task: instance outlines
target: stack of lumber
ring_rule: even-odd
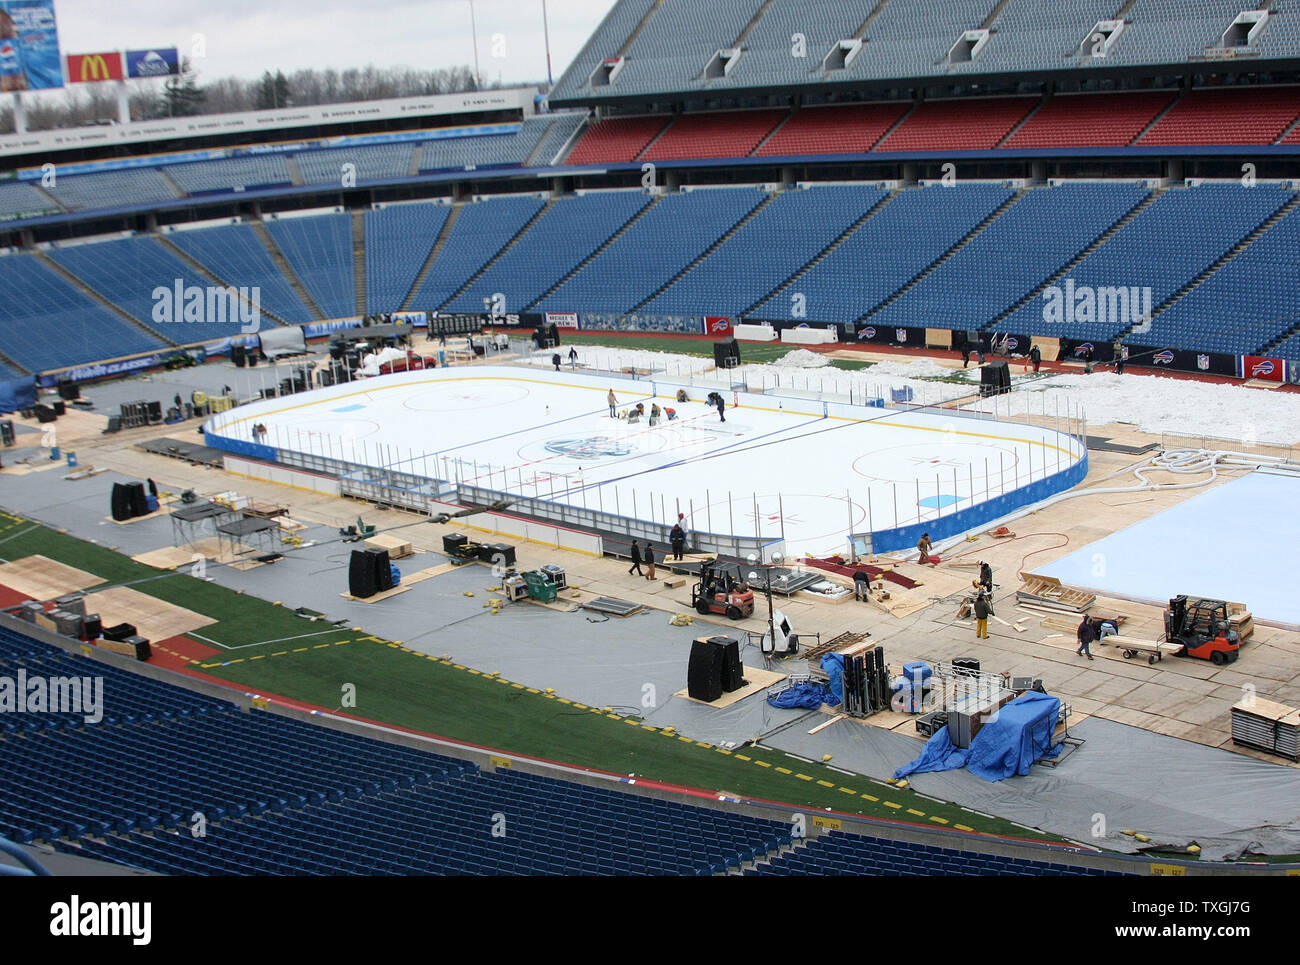
[[[865,572],[873,583],[884,580],[894,583],[906,589],[911,589],[921,585],[920,582],[895,572],[892,567],[885,567],[864,563],[849,566],[842,558],[829,558],[821,559],[809,557],[804,560],[805,564],[813,568],[853,579],[858,572]]]
[[[1022,585],[1017,591],[1017,602],[1047,609],[1073,613],[1082,613],[1088,610],[1096,600],[1096,595],[1062,585],[1057,578],[1021,572]]]
[[[1234,744],[1247,746],[1286,757],[1294,761],[1300,760],[1300,710],[1253,696],[1245,698],[1233,707],[1231,713],[1231,730]]]
[[[1231,628],[1237,631],[1240,642],[1244,643],[1254,633],[1253,614],[1242,604],[1228,602],[1227,607]]]

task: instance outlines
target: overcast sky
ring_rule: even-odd
[[[170,0],[54,0],[61,49],[66,54],[165,46],[179,46],[183,57],[189,53],[194,33],[205,36],[207,57],[194,61],[202,80],[230,76],[256,78],[266,70],[290,72],[297,69],[404,65],[426,69],[474,63],[470,0],[225,0],[219,3]],[[477,27],[479,67],[485,83],[499,79],[508,85],[547,78],[541,0],[472,0]],[[611,8],[615,0],[547,0],[553,75],[558,78]]]

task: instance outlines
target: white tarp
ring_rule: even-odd
[[[286,356],[305,354],[307,350],[304,332],[299,326],[288,326],[265,330],[259,333],[260,342],[262,351],[268,359],[274,359]]]

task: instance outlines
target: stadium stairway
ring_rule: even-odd
[[[92,300],[146,334],[152,339],[161,341],[173,347],[179,347],[181,343],[172,340],[146,325],[100,294],[49,256],[45,251],[37,249],[32,253],[47,266]]]
[[[407,171],[407,177],[415,177],[419,175],[423,159],[423,150],[424,144],[421,142],[415,144],[412,153],[411,161]]]
[[[164,235],[154,235],[164,248],[191,267],[198,273],[216,286],[230,288],[238,288],[238,284],[233,284],[222,278],[194,258]],[[259,304],[259,313],[281,326],[290,325],[282,317]]]
[[[998,0],[997,5],[993,8],[980,25],[979,29],[991,29],[998,17],[1011,0]]]
[[[185,193],[166,170],[165,167],[161,165],[155,168],[161,179],[174,194],[177,199],[186,197]]]
[[[900,193],[902,189],[896,189],[888,193],[866,212],[843,233],[823,249],[812,259],[779,285],[757,300],[739,315],[743,318],[748,317],[761,305],[787,290],[839,247]]]
[[[452,303],[470,288],[531,230],[533,226],[545,216],[557,204],[557,199],[552,197],[531,217],[509,241],[490,258],[445,301],[436,308],[440,311]]]
[[[961,239],[938,258],[880,303],[855,321],[862,322],[883,310],[904,296],[982,233],[1004,213],[1025,195],[1027,189],[1021,188],[1002,203]]]
[[[449,213],[422,266],[417,274],[409,291],[401,303],[399,310],[406,311],[413,309],[412,303],[417,293],[421,290],[432,267],[440,255],[453,228],[463,209],[463,204],[455,204]]]
[[[1259,238],[1285,217],[1300,207],[1300,193],[1298,193],[1252,230],[1219,259],[1181,287],[1161,304],[1153,307],[1151,315],[1153,320],[1230,263]],[[1118,337],[1124,338],[1131,334],[1133,326],[1129,325]],[[1281,342],[1283,338],[1278,338],[1269,343],[1270,347]],[[1267,354],[1261,350],[1260,355]]]
[[[1186,95],[1186,91],[1181,91],[1169,103],[1152,118],[1149,122],[1129,143],[1134,144],[1140,143],[1142,139],[1159,125],[1170,112],[1176,108]]]
[[[360,206],[351,210],[351,235],[353,254],[355,305],[356,314],[363,317],[366,313],[366,274],[365,209]]]
[[[301,168],[295,155],[287,155],[285,161],[293,185],[301,186],[307,183],[302,173]]]
[[[275,264],[300,300],[314,314],[316,319],[321,320],[325,319],[325,314],[314,300],[290,265],[261,219],[249,222],[254,232],[267,250]]]
[[[1153,204],[1168,188],[1156,188],[1085,248],[1073,259],[1065,264],[1055,273],[994,319],[980,327],[980,331],[985,332],[992,331],[1001,322],[1011,317],[1027,304],[1041,297],[1042,293],[1065,278],[1079,264],[1090,256],[1130,222]]]
[[[640,161],[644,159],[649,151],[651,151],[655,146],[674,126],[677,120],[682,115],[673,115],[664,125],[645,145],[636,155],[633,159],[635,161]]]
[[[663,200],[664,195],[660,195],[644,206],[629,219],[612,235],[548,289],[528,304],[525,310],[532,310],[561,288],[616,242]]]
[[[631,32],[614,56],[617,58],[626,56],[628,51],[655,14],[663,4],[664,0],[654,0],[635,28]]]
[[[682,278],[686,276],[726,243],[737,233],[769,206],[778,195],[773,193],[755,207],[695,259],[656,290],[632,308],[632,313],[638,312],[668,290]]]
[[[1052,94],[1048,93],[1043,96],[1036,105],[1009,130],[1004,138],[998,143],[997,147],[1002,148],[1009,144],[1016,134],[1038,114],[1052,99]]]

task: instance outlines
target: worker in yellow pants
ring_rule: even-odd
[[[988,618],[993,612],[988,595],[982,591],[977,594],[974,604],[974,610],[977,621],[977,638],[984,639],[989,639],[987,626]]]

